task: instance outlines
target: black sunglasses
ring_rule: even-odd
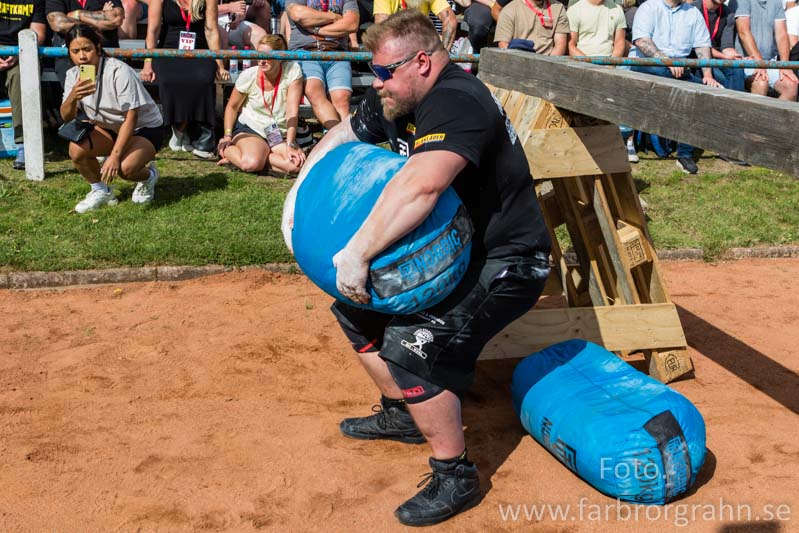
[[[414,59],[419,52],[421,52],[429,56],[433,53],[421,50],[416,52],[402,60],[388,65],[381,65],[368,62],[368,66],[373,73],[382,83],[392,78],[393,72],[398,68]]]

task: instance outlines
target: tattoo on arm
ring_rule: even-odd
[[[441,37],[442,43],[445,49],[449,50],[454,41],[455,35],[457,28],[457,21],[453,23],[454,19],[454,14],[450,9],[445,9],[438,15],[442,23],[442,33]]]
[[[82,11],[82,22],[102,31],[115,30],[120,26],[124,17],[124,11],[120,8],[114,8],[109,10],[95,11]]]
[[[78,22],[68,18],[64,12],[52,12],[47,15],[47,20],[52,30],[57,33],[65,33],[74,27]]]
[[[645,56],[650,57],[655,57],[664,58],[667,56],[661,52],[657,47],[651,38],[642,37],[636,40],[635,44],[639,51],[641,51]]]
[[[711,57],[711,48],[709,47],[697,47],[699,48],[695,48],[695,50],[696,54],[699,59],[710,59]]]

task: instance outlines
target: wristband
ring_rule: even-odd
[[[232,136],[232,129],[225,129],[224,132],[224,136]]]
[[[145,58],[144,61],[146,63],[150,63],[152,62],[152,58]]]
[[[313,34],[318,36],[319,34],[320,28],[319,26],[315,26],[313,29]]]
[[[68,17],[79,21],[80,19],[80,10],[74,10],[68,14]]]
[[[289,144],[288,142],[288,147],[294,149],[298,149],[301,147],[295,142],[290,142]]]

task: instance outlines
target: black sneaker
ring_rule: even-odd
[[[383,397],[380,405],[375,405],[371,408],[375,414],[366,417],[348,418],[341,421],[340,430],[344,435],[351,438],[368,440],[383,439],[398,441],[403,443],[420,444],[425,442],[425,438],[419,430],[405,406],[404,402]]]
[[[691,158],[678,158],[676,164],[684,173],[691,174],[697,174],[698,170],[698,167],[695,161]]]
[[[399,506],[395,511],[395,515],[402,524],[409,526],[425,526],[440,523],[478,504],[481,498],[481,494],[477,467],[473,463],[443,462],[430,457],[429,464],[433,470],[416,486],[420,487],[429,482],[419,493]]]

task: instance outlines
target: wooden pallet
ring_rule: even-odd
[[[632,177],[625,148],[618,126],[560,109],[542,99],[510,90],[489,86],[506,111],[518,134],[527,155],[536,190],[553,243],[552,256],[554,267],[547,292],[563,294],[568,309],[535,309],[504,330],[487,345],[481,357],[485,359],[521,356],[556,342],[577,337],[595,342],[622,355],[641,351],[648,360],[650,375],[667,383],[693,370],[682,327],[675,306],[670,300],[660,272],[660,267]],[[556,229],[566,227],[577,261],[569,263],[561,249]]]

